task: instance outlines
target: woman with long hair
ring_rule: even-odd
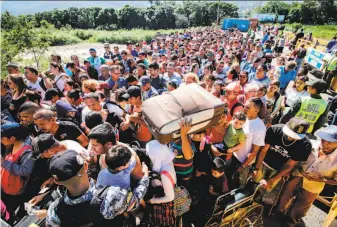
[[[50,69],[51,73],[55,76],[54,81],[54,86],[56,86],[62,93],[64,90],[64,85],[65,81],[69,78],[66,74],[61,64],[55,62],[51,62],[53,63],[50,63]]]
[[[295,101],[297,99],[301,97],[307,96],[309,95],[306,89],[306,87],[305,82],[309,80],[308,77],[304,76],[299,76],[295,81],[295,83],[289,85],[285,92],[285,106],[287,107],[291,107]]]
[[[24,81],[22,76],[18,74],[10,74],[8,77],[7,83],[9,87],[12,91],[13,97],[13,99],[19,99],[24,93],[27,88],[27,87]]]
[[[248,81],[248,73],[247,71],[243,71],[241,72],[240,72],[239,76],[240,90],[239,94],[244,94],[245,92],[245,90],[248,84],[249,84]]]
[[[8,85],[12,92],[12,99],[10,104],[9,111],[14,119],[16,120],[17,118],[17,114],[18,110],[23,103],[25,102],[26,98],[26,97],[24,94],[27,89],[27,87],[24,81],[22,76],[17,74],[10,74],[7,81]]]
[[[278,80],[274,80],[269,84],[267,92],[265,95],[266,101],[268,101],[272,103],[272,104],[270,107],[271,111],[270,116],[272,120],[272,124],[276,124],[278,123],[281,116],[282,105],[282,101],[283,99],[279,92],[280,84]]]
[[[64,92],[63,92],[66,97],[67,92],[68,92],[73,89],[78,89],[79,87],[79,85],[71,79],[67,79],[64,84]]]
[[[1,107],[1,111],[8,109],[10,104],[12,100],[12,94],[6,80],[2,80],[1,78]]]
[[[191,72],[198,75],[199,77],[200,75],[200,68],[198,63],[192,63],[190,72]]]

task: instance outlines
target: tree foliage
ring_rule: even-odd
[[[286,15],[288,22],[293,23],[314,24],[318,24],[337,23],[337,7],[334,3],[334,0],[304,0],[302,3],[298,2],[289,3],[278,1],[270,1],[255,10],[255,12],[260,13],[267,13],[281,15]]]
[[[91,8],[76,8],[72,7],[65,10],[61,10],[55,9],[51,11],[38,13],[25,16],[28,20],[35,20],[38,27],[40,27],[43,20],[53,25],[58,29],[69,26],[75,29],[91,29],[104,30],[125,29],[139,28],[148,29],[170,29],[178,27],[195,26],[207,26],[216,21],[218,4],[219,4],[220,19],[227,17],[238,17],[238,7],[232,4],[227,3],[186,1],[182,4],[177,4],[176,2],[164,0],[165,1],[149,1],[152,3],[151,7],[143,8],[134,7],[130,5],[126,5],[122,8],[118,10],[111,8],[89,7]],[[9,29],[12,27],[9,20],[8,15],[3,15],[4,29]],[[176,23],[177,18],[180,20]]]

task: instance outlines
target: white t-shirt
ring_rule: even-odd
[[[235,157],[242,163],[244,162],[247,157],[247,155],[251,152],[252,146],[253,144],[259,146],[264,146],[265,142],[266,128],[263,122],[260,118],[257,118],[253,120],[247,120],[243,126],[243,130],[246,136],[246,139],[244,147],[240,149],[236,152],[234,152]]]
[[[289,107],[292,106],[295,101],[296,100],[301,97],[304,97],[310,95],[307,93],[308,92],[304,90],[301,92],[296,91],[296,88],[291,88],[286,90],[286,103]]]
[[[84,154],[89,157],[89,153],[87,149],[86,149],[77,142],[72,140],[62,140],[64,141],[60,141],[60,144],[64,145],[67,149],[68,150],[73,150],[79,154]]]
[[[54,80],[56,83],[56,85],[60,90],[61,91],[63,92],[64,88],[64,84],[66,79],[64,79],[68,76],[66,74],[62,73],[60,75],[56,76]]]
[[[37,91],[39,93],[40,93],[42,101],[44,99],[45,95],[45,89],[44,91],[40,84],[40,80],[41,82],[42,78],[38,77],[36,81],[34,82],[36,83],[33,83],[27,80],[27,87],[32,90]]]

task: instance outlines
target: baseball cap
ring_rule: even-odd
[[[96,49],[94,48],[90,48],[89,51],[91,52],[92,51],[96,52]]]
[[[52,157],[49,164],[49,171],[53,178],[59,181],[66,181],[76,176],[78,176],[78,172],[80,171],[84,164],[84,160],[76,151],[72,150],[67,150],[66,152],[56,156]]]
[[[283,128],[283,133],[288,136],[294,139],[299,140],[303,139],[305,137],[306,133],[309,128],[310,124],[306,121],[301,118],[297,117],[293,117],[295,118],[290,119],[287,123]]]
[[[316,131],[314,135],[326,141],[331,142],[337,142],[337,126],[333,125],[329,125],[329,126],[320,129]]]
[[[9,123],[2,124],[1,127],[1,137],[10,137],[14,135],[21,130],[21,125],[19,123],[13,122],[7,122]]]
[[[5,66],[8,67],[18,68],[18,65],[17,64],[12,62],[7,62],[9,63]]]
[[[129,99],[131,97],[136,97],[141,96],[141,91],[140,87],[136,86],[130,86],[127,91],[127,93],[125,93],[122,97],[126,99]]]
[[[49,101],[54,97],[58,95],[59,95],[59,93],[57,89],[53,88],[50,88],[46,90],[45,96],[44,100]]]
[[[65,117],[68,112],[77,112],[77,110],[69,103],[62,100],[58,100],[56,103],[55,108],[56,108],[57,116],[60,117]]]
[[[139,81],[142,86],[144,86],[148,83],[151,83],[150,78],[147,76],[142,76],[139,80]]]
[[[39,135],[33,139],[32,144],[33,151],[32,153],[32,157],[35,159],[39,157],[40,155],[41,154],[49,149],[54,146],[57,141],[52,134],[48,133],[44,133],[44,134]]]
[[[327,89],[328,85],[327,84],[324,80],[320,79],[319,80],[311,81],[310,80],[305,82],[306,85],[311,86],[315,89],[316,89],[317,93],[320,93]]]
[[[106,47],[110,47],[110,44],[108,43],[104,43],[104,49]]]

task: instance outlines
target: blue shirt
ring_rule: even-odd
[[[261,79],[259,79],[254,76],[251,80],[251,82],[255,82],[260,83],[264,85],[269,86],[270,82],[270,80],[268,76],[266,74],[265,77]]]
[[[332,40],[328,42],[330,43],[327,44],[327,49],[330,50],[335,44],[336,46],[337,41],[336,40]]]
[[[123,88],[121,87],[127,88],[128,85],[126,79],[122,77],[119,77],[118,81],[117,79],[118,87],[119,88]],[[114,82],[111,77],[107,80],[106,81],[109,85],[111,90],[114,86],[115,84],[115,80]]]
[[[119,187],[123,189],[129,189],[130,187],[130,175],[136,164],[136,159],[132,158],[129,163],[129,165],[127,168],[115,173],[110,172],[108,168],[103,169],[99,172],[96,184],[100,186],[110,186]]]
[[[170,77],[169,78],[168,74],[165,74],[163,78],[167,81],[174,81],[177,85],[178,86],[182,83],[182,79],[181,76],[180,76],[175,73]]]
[[[286,87],[290,81],[295,80],[296,75],[296,71],[294,70],[292,70],[285,72],[285,66],[281,66],[280,68],[279,66],[280,72],[279,80],[280,84],[280,88],[286,88]]]
[[[140,55],[138,53],[135,49],[131,51],[131,55],[134,57],[138,57]]]

